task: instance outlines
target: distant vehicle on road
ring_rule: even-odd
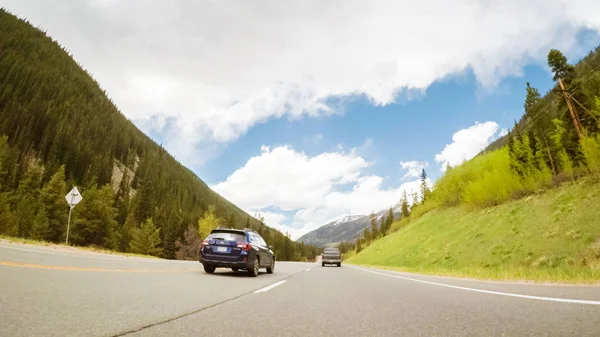
[[[252,277],[256,277],[259,273],[259,268],[266,268],[267,273],[272,274],[274,270],[276,258],[271,248],[258,233],[251,229],[224,229],[218,228],[213,230],[202,242],[202,246],[200,250],[199,262],[203,264],[205,272],[211,274],[218,268],[231,268],[233,271],[244,270]]]
[[[335,264],[339,267],[341,267],[342,258],[341,253],[338,248],[325,248],[321,256],[321,258],[323,268],[326,264]]]

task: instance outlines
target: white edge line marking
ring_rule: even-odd
[[[260,289],[255,291],[254,293],[257,293],[266,292],[288,281],[286,280],[282,280]]]
[[[311,268],[309,268],[304,271],[307,272],[311,270]]]
[[[502,292],[472,288],[458,286],[434,282],[422,280],[395,275],[388,274],[379,272],[357,267],[351,267],[360,270],[376,274],[400,279],[422,283],[446,287],[451,288],[483,293],[506,296],[547,301],[569,303],[583,304],[596,305],[600,305],[600,301],[590,300],[569,299],[548,297],[536,296]]]

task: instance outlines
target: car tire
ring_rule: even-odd
[[[248,270],[248,272],[249,276],[253,277],[257,277],[259,273],[260,263],[258,257],[254,259],[253,267]]]
[[[238,269],[240,268],[235,267],[231,268],[232,270],[232,271],[236,272],[240,270]]]
[[[267,273],[269,274],[273,274],[275,266],[275,259],[273,256],[270,266],[266,268]]]
[[[325,265],[324,261],[323,263],[322,261],[322,267],[326,266]]]
[[[204,269],[205,272],[210,274],[214,273],[215,269],[216,269],[215,267],[210,265],[205,264],[203,265]]]
[[[341,263],[337,263],[337,267],[341,267]]]

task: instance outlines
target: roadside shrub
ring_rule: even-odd
[[[582,153],[584,154],[587,163],[587,167],[591,173],[596,174],[600,173],[600,135],[593,137],[585,137],[580,141]]]
[[[496,205],[522,194],[524,187],[518,175],[511,170],[508,149],[503,149],[479,156],[454,168],[448,172],[438,181],[432,194],[438,204],[446,206],[454,206],[460,204],[481,207]],[[538,186],[533,176],[527,178],[528,189],[532,190]]]

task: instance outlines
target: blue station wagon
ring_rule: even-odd
[[[259,273],[259,268],[266,268],[267,273],[273,273],[275,265],[275,256],[271,248],[257,232],[251,229],[224,229],[218,228],[213,230],[202,242],[202,246],[200,250],[199,262],[203,265],[205,272],[211,274],[218,268],[231,268],[233,271],[244,270],[251,276],[256,277]]]

